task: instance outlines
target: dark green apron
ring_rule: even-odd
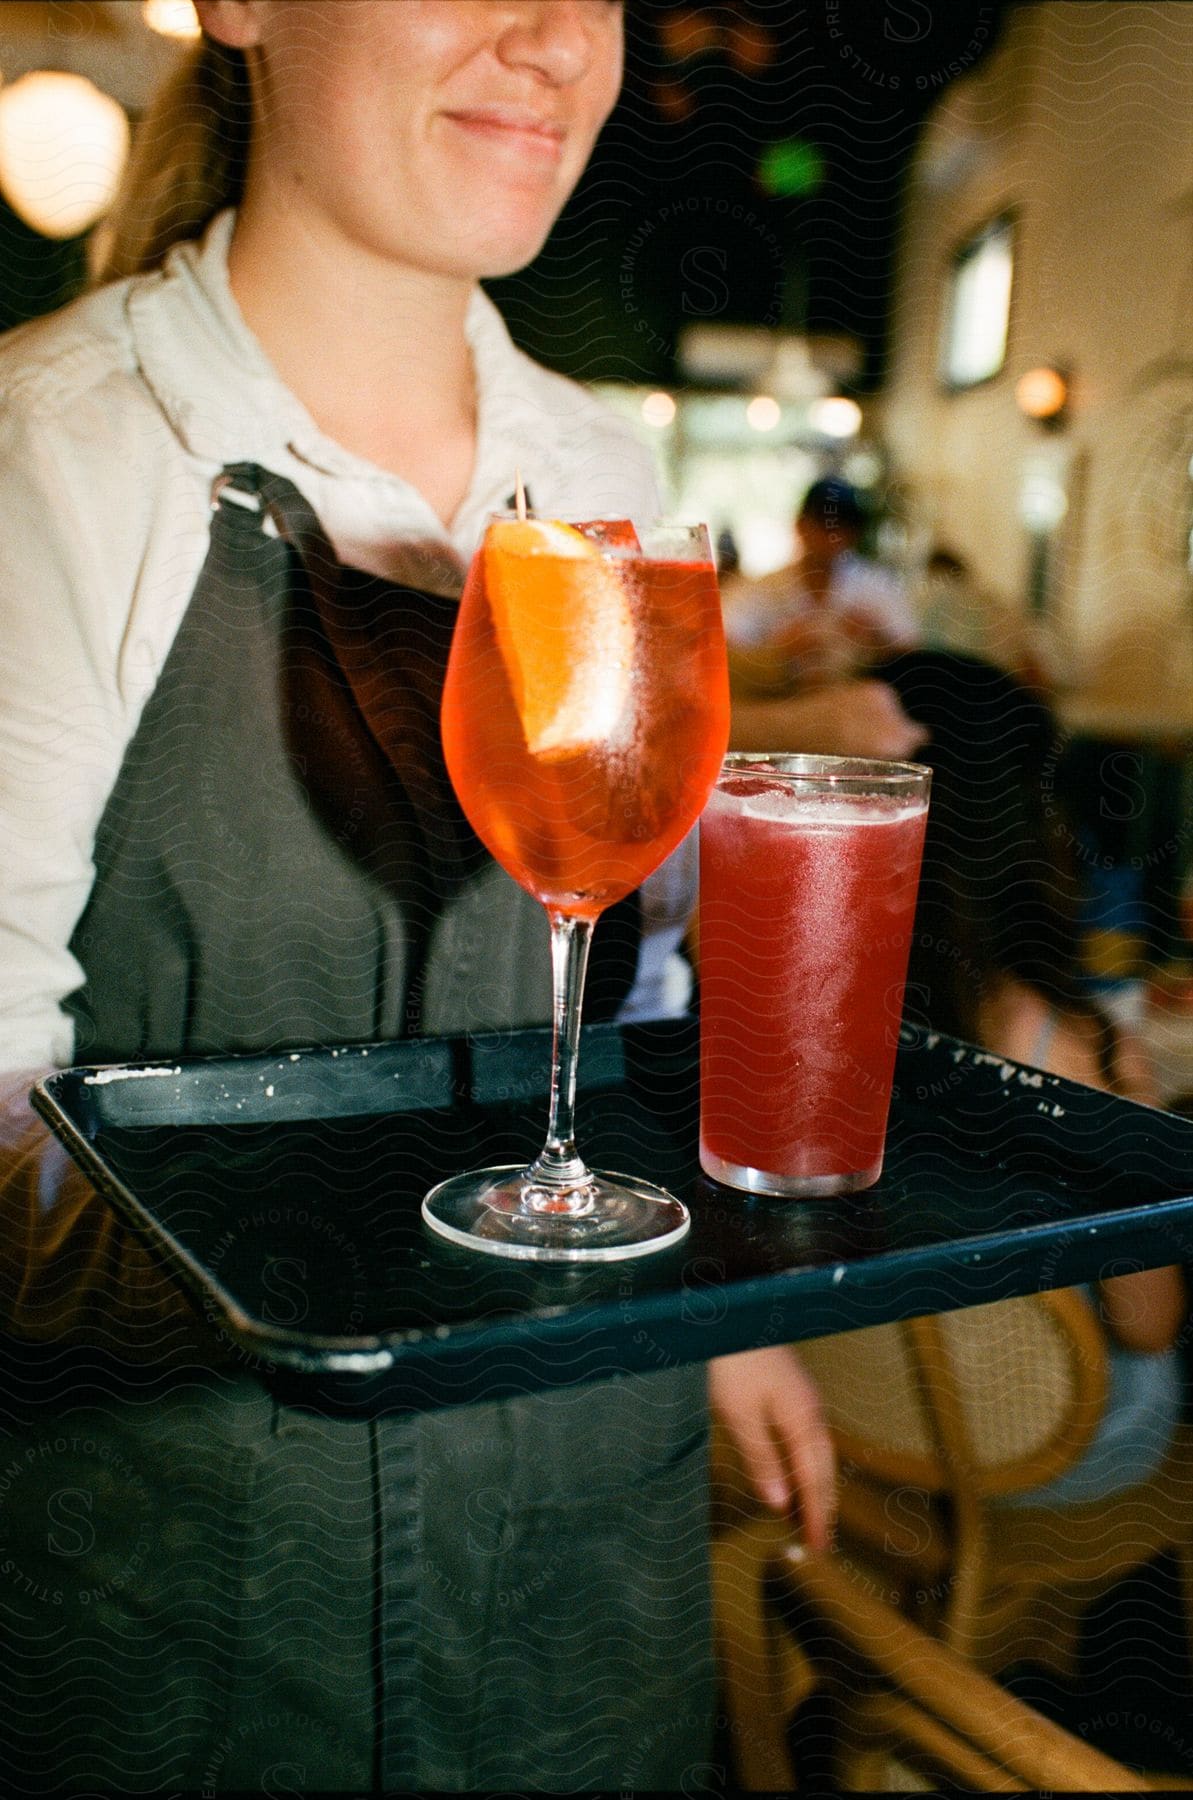
[[[163,1314],[156,1351],[114,1381],[121,1344],[97,1344],[93,1374],[48,1405],[34,1392],[0,1448],[0,1602],[10,1654],[0,1699],[0,1752],[15,1785],[259,1791],[406,1789],[671,1789],[706,1756],[712,1704],[705,1559],[704,1370],[681,1370],[511,1402],[373,1422],[317,1418],[276,1403],[253,1374],[218,1354],[176,1355],[177,1324]],[[79,1061],[256,1049],[539,1022],[549,1011],[542,911],[478,851],[447,789],[433,722],[454,605],[340,569],[308,505],[288,482],[240,467],[217,492],[208,560],[98,829],[95,888],[71,944],[87,976],[73,1002]],[[606,1011],[620,990],[606,975]]]

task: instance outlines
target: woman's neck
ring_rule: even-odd
[[[475,457],[476,403],[474,372],[464,326],[473,284],[391,264],[361,248],[298,226],[292,217],[277,230],[277,208],[254,204],[249,198],[239,213],[229,255],[230,287],[246,321],[281,378],[326,434],[346,449],[411,482],[448,524],[467,493]]]

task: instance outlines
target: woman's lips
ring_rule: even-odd
[[[562,156],[566,138],[565,127],[532,115],[496,109],[478,109],[466,111],[453,111],[444,115],[452,123],[495,148],[507,148],[516,153],[555,162]]]

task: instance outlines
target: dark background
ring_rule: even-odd
[[[674,0],[628,0],[626,87],[592,162],[540,258],[523,274],[489,285],[520,343],[536,357],[578,378],[663,383],[674,380],[676,339],[683,326],[712,320],[854,334],[865,346],[864,388],[879,384],[883,372],[891,280],[902,188],[925,113],[950,81],[974,68],[997,44],[1007,1],[928,0],[735,0],[734,4],[679,4]]]

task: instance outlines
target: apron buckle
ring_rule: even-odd
[[[238,486],[234,475],[225,469],[215,477],[211,490],[210,501],[211,511],[216,512],[225,500],[230,501],[250,512],[260,514],[264,507],[262,496],[250,489]]]

